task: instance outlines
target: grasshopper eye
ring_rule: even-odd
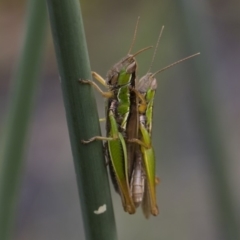
[[[118,81],[118,76],[119,74],[118,73],[114,73],[111,77],[108,82],[109,85],[117,85]]]
[[[127,73],[131,74],[136,71],[136,69],[137,65],[135,60],[132,60],[132,63],[131,63],[127,66],[126,71]]]
[[[157,81],[155,77],[153,77],[155,76],[151,77],[151,81],[150,86],[149,86],[151,90],[155,91],[157,88]]]

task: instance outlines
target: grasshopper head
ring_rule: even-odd
[[[106,83],[112,88],[117,88],[121,87],[125,85],[129,85],[135,86],[135,74],[137,66],[136,60],[135,57],[139,54],[153,47],[151,46],[142,49],[133,54],[129,54],[120,61],[114,65],[110,71],[108,71],[106,79]]]
[[[122,68],[125,69],[126,73],[131,74],[135,72],[137,67],[137,65],[136,60],[134,56],[130,54],[128,54],[122,61]]]
[[[106,83],[113,88],[117,88],[131,83],[131,75],[134,74],[135,76],[136,67],[137,69],[137,64],[135,59],[134,56],[129,54],[120,61],[113,66],[111,70],[108,71],[106,79]]]
[[[151,90],[155,91],[157,88],[157,81],[154,74],[150,73],[148,73],[142,77],[139,81],[137,85],[137,89],[139,92],[144,94],[150,90]]]

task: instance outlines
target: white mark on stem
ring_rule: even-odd
[[[107,208],[106,204],[103,205],[98,208],[98,210],[95,210],[94,213],[98,215],[99,214],[100,214],[104,213],[107,209]]]

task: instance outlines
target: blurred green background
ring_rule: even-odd
[[[157,161],[157,174],[161,180],[158,191],[159,216],[145,220],[140,209],[136,215],[130,216],[123,212],[119,196],[112,190],[119,239],[130,239],[225,240],[229,240],[224,232],[225,222],[232,222],[226,216],[235,218],[233,222],[240,223],[240,190],[239,186],[240,154],[240,94],[239,67],[240,45],[240,10],[238,1],[210,1],[184,0],[112,1],[108,0],[90,1],[84,0],[81,4],[92,70],[104,76],[109,68],[126,54],[130,46],[137,17],[141,16],[134,52],[148,45],[155,45],[161,26],[165,28],[152,70],[157,70],[177,60],[197,52],[201,52],[200,56],[179,65],[159,75],[159,86],[156,96],[154,112],[154,128],[153,139]],[[15,240],[84,239],[84,234],[75,176],[59,79],[51,35],[49,30],[42,73],[30,130],[29,139],[14,235]],[[2,1],[0,3],[0,89],[0,135],[4,129],[4,120],[8,112],[12,74],[20,52],[26,11],[26,1]],[[153,51],[149,51],[138,56],[139,77],[148,70]],[[96,93],[100,117],[104,117],[104,102],[100,95]],[[106,134],[102,123],[102,133]]]

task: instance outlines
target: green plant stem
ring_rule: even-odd
[[[116,230],[110,192],[102,146],[102,142],[94,142],[85,146],[81,141],[100,134],[99,122],[95,100],[91,86],[79,83],[78,79],[89,79],[91,78],[89,61],[79,1],[77,0],[47,0],[48,7],[53,37],[60,75],[60,80],[62,88],[67,119],[70,138],[73,157],[74,161],[81,206],[83,217],[86,239],[93,240],[112,240],[116,239]],[[94,213],[98,208],[105,204],[107,208],[106,212],[98,215]]]
[[[11,238],[12,229],[14,221],[16,207],[16,203],[21,180],[21,171],[23,163],[23,158],[24,152],[33,104],[35,97],[35,93],[40,66],[46,32],[46,9],[45,2],[36,0],[29,0],[28,15],[26,25],[26,31],[22,49],[13,83],[13,89],[9,115],[7,119],[5,132],[2,138],[0,166],[0,240],[6,240]]]

